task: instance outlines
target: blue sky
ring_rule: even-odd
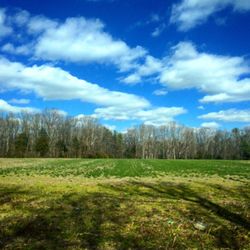
[[[89,115],[99,119],[101,123],[121,131],[134,125],[144,123],[158,126],[173,121],[192,127],[208,127],[226,129],[249,126],[250,120],[250,0],[206,0],[202,1],[188,0],[169,1],[161,0],[68,0],[42,1],[0,0],[0,111],[17,113],[21,111],[38,112],[45,108],[54,108],[60,110],[63,114],[78,117]]]

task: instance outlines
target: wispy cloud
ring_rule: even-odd
[[[8,35],[12,33],[13,31],[11,27],[7,24],[6,19],[5,9],[0,9],[0,40],[3,37]]]
[[[246,123],[250,122],[250,109],[244,110],[232,109],[228,109],[230,110],[222,110],[218,112],[210,112],[210,113],[199,116],[200,119],[217,120],[227,122],[246,122]]]
[[[235,12],[250,11],[250,1],[246,0],[199,0],[201,1],[193,0],[182,0],[180,3],[174,4],[172,8],[172,12],[170,22],[177,24],[180,31],[186,31],[195,27],[207,21],[207,20],[211,15],[224,9],[230,6]]]
[[[146,124],[149,124],[158,126],[163,125],[169,122],[174,120],[175,117],[183,114],[187,113],[187,110],[182,107],[163,107],[144,109],[145,110],[139,109],[127,109],[116,107],[109,107],[107,108],[99,108],[95,110],[95,117],[100,118],[107,120],[137,120],[142,122]]]
[[[30,48],[26,45],[16,46],[16,47],[12,44],[11,43],[7,43],[2,46],[1,51],[7,53],[19,55],[29,55],[30,53]]]
[[[168,94],[168,91],[166,89],[162,88],[163,89],[158,89],[153,92],[154,95],[159,96],[164,96]]]
[[[10,100],[7,102],[14,104],[29,104],[30,102],[30,100],[28,99],[23,99],[25,98],[19,99],[14,98]]]
[[[201,124],[201,127],[206,128],[218,129],[218,128],[222,126],[216,122],[205,122]]]
[[[157,37],[161,35],[161,34],[166,28],[167,27],[165,23],[162,24],[155,28],[153,32],[151,33],[152,37]]]
[[[35,113],[40,112],[40,110],[32,107],[24,107],[14,106],[5,101],[6,100],[0,99],[0,111],[3,112],[20,113],[20,112]]]

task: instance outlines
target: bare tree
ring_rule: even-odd
[[[238,129],[236,128],[231,131],[216,130],[207,128],[190,128],[171,122],[163,126],[141,125],[130,129],[125,133],[122,134],[108,129],[100,124],[97,119],[87,116],[77,118],[73,118],[64,116],[54,109],[52,110],[45,110],[43,113],[33,114],[22,113],[17,115],[2,113],[0,115],[0,157],[37,157],[41,156],[56,157],[99,157],[134,158],[153,159],[157,158],[166,159],[250,159],[250,128]]]

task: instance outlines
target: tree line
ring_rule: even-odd
[[[217,130],[206,128],[191,128],[171,122],[163,126],[141,125],[130,129],[125,133],[120,133],[110,130],[99,123],[97,119],[86,116],[79,118],[68,117],[64,116],[55,110],[45,110],[44,112],[35,114],[22,113],[18,115],[4,113],[0,114],[0,157],[63,157],[86,158],[132,158],[155,159],[250,159],[250,126],[243,129],[234,128],[230,131],[224,130]]]

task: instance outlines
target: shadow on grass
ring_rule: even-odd
[[[120,209],[120,200],[113,196],[109,196],[99,192],[86,194],[73,192],[65,194],[56,194],[52,193],[48,194],[39,191],[25,190],[18,186],[10,187],[0,185],[0,215],[5,214],[5,216],[0,217],[0,249],[127,249],[131,248],[140,250],[144,243],[141,245],[137,242],[136,235],[123,235],[122,231],[130,219],[127,215],[128,212],[136,209],[131,203],[129,209],[125,210]]]
[[[204,198],[198,193],[184,185],[179,185],[173,186],[173,184],[165,183],[161,183],[160,186],[156,186],[151,184],[138,182],[133,182],[134,186],[135,185],[143,186],[147,188],[152,189],[154,194],[160,193],[161,194],[166,195],[166,197],[181,200],[197,203],[200,207],[204,208],[220,217],[228,221],[244,228],[247,230],[250,230],[250,222],[241,216],[235,213],[230,212],[229,210],[205,198]]]
[[[250,228],[250,224],[243,212],[236,213],[231,211],[230,207],[220,205],[204,197],[199,193],[184,185],[176,185],[172,183],[163,182],[156,184],[134,181],[123,184],[111,185],[100,185],[102,192],[75,192],[59,193],[53,192],[47,193],[39,189],[33,190],[24,189],[20,186],[6,186],[0,185],[0,214],[6,214],[0,217],[0,249],[155,249],[216,248],[242,249],[249,247],[249,240],[244,238]],[[192,226],[194,221],[204,221],[211,226],[204,232],[199,232]],[[163,221],[169,216],[167,209],[169,204],[173,204],[169,209],[175,209],[175,213],[170,212],[173,220],[178,223],[171,225]],[[233,194],[245,198],[246,205],[249,201],[249,195],[239,193]],[[156,214],[160,216],[159,221],[152,218]],[[145,211],[140,206],[144,204],[148,207]],[[159,212],[155,207],[161,207],[164,212]],[[178,204],[184,201],[184,209]],[[179,231],[182,227],[185,233]],[[226,193],[227,189],[222,191]]]
[[[142,202],[156,201],[159,200],[164,203],[165,198],[165,202],[174,201],[175,203],[175,208],[181,217],[190,222],[194,225],[195,222],[205,221],[208,225],[212,226],[208,229],[208,233],[214,237],[215,243],[214,247],[233,249],[241,249],[243,242],[247,237],[250,227],[249,213],[250,205],[249,186],[247,185],[238,187],[234,190],[225,189],[223,186],[218,185],[219,189],[218,193],[223,192],[225,198],[227,196],[229,201],[232,197],[239,199],[239,202],[235,204],[237,212],[232,212],[233,207],[230,203],[226,206],[220,205],[204,197],[198,192],[183,184],[176,184],[169,182],[163,182],[156,184],[147,183],[138,181],[133,181],[129,183],[130,187],[124,186],[112,186],[111,189],[115,189],[117,192],[126,193],[130,196],[137,196],[150,198]],[[179,208],[184,200],[185,203],[184,207],[186,208],[185,213]],[[208,188],[215,188],[215,185],[209,185]],[[244,200],[243,204],[240,203]]]

